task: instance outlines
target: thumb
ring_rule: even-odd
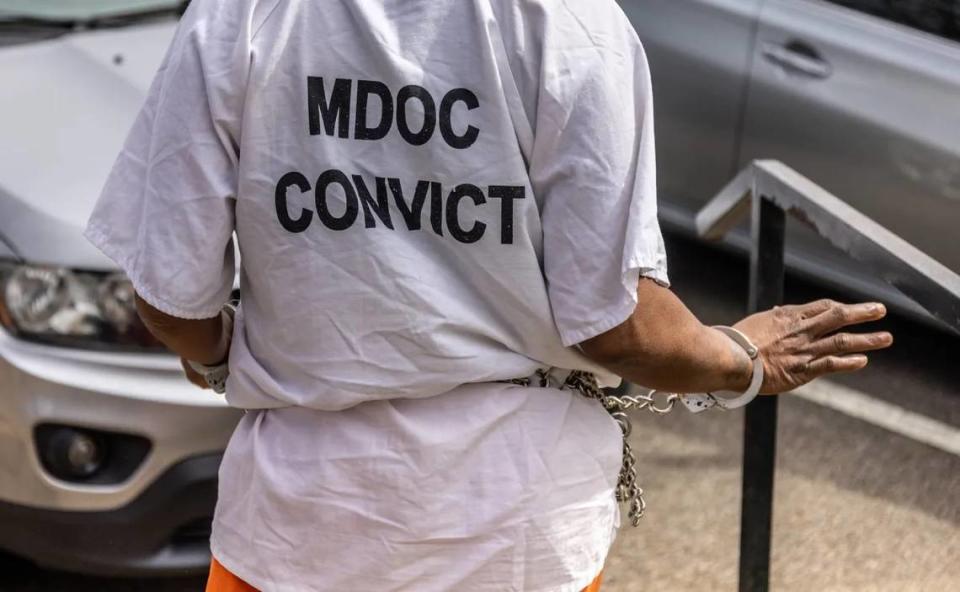
[[[203,389],[209,389],[211,388],[203,376],[191,367],[186,359],[181,357],[181,365],[189,382]]]

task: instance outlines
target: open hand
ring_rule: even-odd
[[[822,376],[834,373],[855,371],[867,366],[868,359],[864,352],[886,348],[892,344],[893,338],[889,332],[858,333],[838,332],[841,328],[881,319],[886,315],[886,308],[880,303],[843,304],[827,299],[800,305],[785,305],[749,316],[733,326],[745,334],[759,349],[764,366],[764,381],[760,392],[765,395],[787,392]]]

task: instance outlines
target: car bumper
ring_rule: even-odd
[[[0,502],[0,547],[48,567],[70,571],[113,576],[134,576],[191,574],[207,569],[210,560],[209,541],[210,524],[217,494],[217,474],[221,457],[217,454],[196,457],[178,462],[166,471],[132,502],[116,510],[76,512],[45,509]]]
[[[228,407],[222,398],[192,386],[184,378],[178,361],[174,356],[93,352],[26,343],[0,331],[0,526],[0,547],[50,566],[112,574],[156,573],[203,568],[208,561],[208,542],[201,537],[212,514],[216,496],[216,475],[219,459],[242,412]],[[137,436],[149,441],[149,451],[121,482],[101,484],[69,482],[51,475],[41,460],[36,434],[37,425],[52,424]]]

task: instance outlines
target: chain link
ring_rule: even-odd
[[[628,441],[632,428],[631,420],[626,411],[644,409],[656,415],[662,415],[671,412],[679,398],[678,394],[662,393],[662,400],[657,402],[658,391],[652,391],[646,394],[628,395],[609,395],[599,387],[595,374],[583,371],[571,371],[560,389],[575,390],[587,398],[597,400],[618,424],[622,433],[622,462],[616,490],[616,498],[619,503],[628,503],[628,519],[634,527],[638,526],[646,508],[643,492],[637,481],[636,457]],[[540,387],[549,386],[549,371],[540,369],[536,373]],[[534,381],[529,378],[507,380],[506,382],[530,387]]]

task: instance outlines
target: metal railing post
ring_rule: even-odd
[[[739,592],[766,592],[769,587],[773,492],[775,464],[778,397],[760,397],[746,407],[744,424],[741,529],[739,576]],[[749,314],[782,304],[784,275],[785,213],[770,200],[762,197],[752,201],[752,229],[753,237],[750,264]]]

